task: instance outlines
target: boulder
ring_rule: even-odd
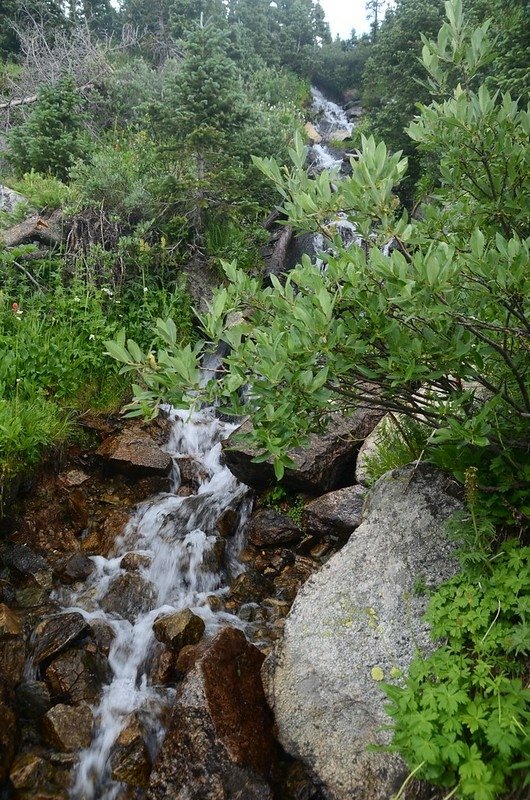
[[[112,779],[144,790],[148,787],[151,768],[151,761],[145,741],[145,736],[143,728],[136,714],[132,714],[128,719],[124,728],[121,732],[113,747],[110,758]]]
[[[12,766],[9,775],[10,780],[16,790],[26,789],[41,788],[44,784],[49,776],[50,769],[49,765],[38,753],[30,752],[17,757]]]
[[[418,647],[427,655],[434,649],[423,616],[427,600],[414,594],[414,583],[420,576],[430,588],[453,576],[459,567],[453,549],[444,532],[445,522],[461,504],[448,493],[448,479],[432,468],[423,465],[417,470],[406,468],[383,475],[367,497],[362,522],[343,549],[334,556],[301,589],[286,622],[284,637],[266,663],[262,672],[267,695],[275,716],[279,740],[289,754],[303,761],[317,782],[323,783],[327,800],[350,800],[354,798],[389,800],[407,775],[407,768],[397,755],[367,751],[368,744],[388,744],[391,734],[383,729],[390,721],[384,710],[386,699],[371,671],[375,668],[389,682],[393,667],[406,671]]]
[[[153,771],[147,796],[148,800],[231,800],[273,800],[271,783],[276,777],[276,746],[272,731],[272,717],[265,701],[259,671],[264,657],[245,637],[241,630],[226,628],[219,632],[185,677],[175,702],[168,731]]]
[[[113,579],[106,593],[100,601],[101,608],[108,613],[112,613],[128,620],[133,623],[138,615],[151,609],[156,597],[156,587],[137,573],[124,572]]]
[[[308,121],[304,126],[304,130],[309,140],[314,144],[318,144],[322,142],[322,136],[318,132],[316,128],[312,123]]]
[[[311,494],[321,494],[352,482],[356,455],[361,444],[381,418],[382,412],[372,409],[360,408],[350,416],[333,415],[325,434],[312,434],[306,446],[289,450],[289,455],[296,466],[286,469],[282,483],[287,489],[297,492],[307,492]],[[234,437],[251,431],[251,424],[247,421],[223,443],[223,451],[227,466],[238,479],[255,489],[261,490],[276,483],[271,460],[256,464],[252,460],[256,453],[247,445]]]
[[[131,572],[139,571],[143,568],[147,568],[151,562],[151,556],[145,553],[131,552],[127,552],[122,558],[120,562],[120,568],[126,571]]]
[[[83,650],[73,648],[63,653],[51,662],[45,671],[45,679],[52,698],[73,704],[77,704],[83,701],[94,703],[99,696],[102,685],[107,682],[110,677],[108,663],[104,656],[96,652],[92,652],[87,648]],[[92,649],[96,650],[95,645],[91,644]]]
[[[270,508],[263,508],[254,514],[251,519],[247,537],[249,542],[256,547],[276,546],[286,544],[292,544],[298,542],[302,539],[303,534],[299,527],[286,515],[280,513],[274,509]]]
[[[166,644],[174,651],[178,651],[184,646],[198,643],[202,637],[205,629],[205,624],[201,617],[197,616],[189,609],[185,609],[159,618],[154,622],[153,629],[157,640]]]
[[[90,635],[96,646],[98,652],[108,657],[112,643],[115,637],[115,632],[112,626],[107,622],[101,619],[95,619],[90,621]]]
[[[2,603],[0,606],[0,639],[17,636],[22,632],[22,627],[20,619],[16,613],[11,610],[8,606]]]
[[[97,451],[97,455],[108,461],[116,470],[130,474],[168,474],[172,464],[171,457],[158,446],[149,433],[139,426],[134,426],[106,439]]]
[[[82,615],[77,612],[68,612],[48,619],[40,623],[35,629],[32,637],[35,644],[34,659],[37,665],[49,660],[58,655],[84,636],[89,633],[89,626]]]
[[[88,705],[73,707],[67,705],[59,704],[52,707],[41,719],[41,732],[46,743],[62,752],[73,752],[88,747],[92,739],[93,718],[92,713]]]
[[[305,505],[302,514],[303,528],[310,534],[331,539],[342,541],[352,533],[360,524],[366,490],[363,486],[356,485],[325,494]]]
[[[26,645],[22,636],[18,637],[9,637],[8,639],[0,640],[0,674],[11,687],[15,687],[22,682],[24,674],[24,668],[26,657]]]
[[[351,138],[351,132],[347,129],[338,129],[330,132],[329,139],[334,141],[341,142],[347,139]]]
[[[0,183],[0,211],[11,213],[19,204],[27,202],[27,200],[24,196],[4,185]]]

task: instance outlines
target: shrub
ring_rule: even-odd
[[[12,188],[27,198],[30,205],[36,208],[40,211],[47,209],[56,209],[62,207],[68,200],[70,196],[70,192],[69,187],[57,178],[52,175],[44,175],[31,169],[31,172],[25,173],[20,180],[14,182]]]

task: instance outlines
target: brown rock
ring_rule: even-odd
[[[235,533],[239,522],[239,515],[236,509],[227,508],[217,521],[216,526],[218,532],[221,537],[225,538]]]
[[[65,487],[73,487],[80,486],[89,479],[89,475],[81,470],[73,469],[59,475],[59,479]]]
[[[95,619],[89,623],[90,629],[90,634],[95,644],[98,652],[108,657],[110,650],[110,648],[115,637],[115,633],[114,630],[110,624],[102,620]]]
[[[109,680],[109,670],[107,661],[101,654],[93,653],[88,650],[71,649],[61,655],[50,663],[45,672],[45,678],[52,698],[76,705],[83,701],[94,703],[99,696],[102,685]]]
[[[52,572],[46,559],[27,546],[11,542],[4,542],[0,547],[0,563],[9,569],[12,581],[15,585],[15,596],[17,604],[24,608],[34,607],[42,604],[52,585]]]
[[[303,522],[308,533],[343,543],[360,523],[366,490],[359,484],[334,491],[317,498],[305,506],[302,515]]]
[[[287,488],[296,492],[305,492],[316,494],[328,492],[353,479],[357,451],[363,441],[382,417],[382,412],[371,409],[360,408],[350,416],[333,415],[326,433],[311,436],[306,446],[290,450],[289,455],[296,466],[287,469],[281,483]],[[246,422],[222,444],[227,466],[238,479],[255,489],[261,490],[276,483],[272,462],[254,463],[252,460],[256,454],[251,448],[235,438],[237,434],[243,434],[251,429],[250,423]]]
[[[12,638],[0,640],[0,673],[11,687],[16,687],[23,679],[26,654],[26,648],[25,643],[22,637]]]
[[[13,708],[13,698],[12,691],[0,674],[0,718],[1,722],[0,727],[0,784],[8,777],[11,764],[15,754],[17,742],[16,717]]]
[[[150,683],[156,686],[166,686],[175,683],[179,676],[177,665],[177,661],[179,654],[169,649],[164,647],[154,657],[150,672]]]
[[[189,455],[176,457],[176,462],[179,471],[182,484],[189,485],[196,490],[209,477],[208,473],[197,459]]]
[[[232,584],[230,590],[230,599],[234,600],[241,603],[256,602],[265,597],[271,594],[272,588],[271,582],[261,574],[253,570],[249,570],[239,575]]]
[[[111,773],[113,780],[120,781],[132,786],[144,789],[148,787],[151,768],[151,763],[148,750],[146,746],[143,729],[136,714],[132,714],[120,734],[112,750],[110,759],[111,767]]]
[[[156,597],[156,590],[153,584],[137,573],[124,572],[115,577],[108,590],[100,602],[101,607],[108,613],[116,614],[133,622],[139,613],[144,613],[151,608]]]
[[[175,704],[169,729],[150,780],[147,800],[224,800],[228,797],[250,800],[273,800],[271,784],[276,777],[277,757],[276,746],[272,732],[272,715],[265,701],[259,673],[263,655],[246,640],[242,631],[226,627],[219,632],[185,678]]]
[[[116,469],[125,473],[142,474],[168,474],[172,464],[171,457],[160,448],[149,434],[138,425],[127,429],[122,432],[105,440],[96,453],[108,461]]]
[[[120,568],[127,571],[137,571],[144,567],[148,567],[151,562],[151,557],[145,554],[135,552],[125,553],[120,562]]]
[[[252,515],[248,531],[248,541],[256,547],[277,546],[281,544],[292,544],[300,541],[303,535],[302,532],[294,522],[286,515],[282,514],[271,508],[264,508]]]
[[[274,586],[275,592],[279,599],[290,601],[294,600],[300,588],[310,576],[318,567],[319,565],[312,559],[301,556],[296,556],[294,563],[284,568],[278,576],[274,578]]]
[[[36,664],[40,664],[58,655],[84,636],[88,634],[90,628],[82,615],[76,612],[69,612],[48,619],[39,624],[34,630],[33,637],[36,643],[34,657]]]
[[[0,639],[17,636],[22,632],[22,626],[18,615],[14,612],[5,604],[0,604]]]
[[[315,127],[310,121],[305,123],[304,128],[306,134],[310,141],[316,144],[322,143],[322,136],[318,132]]]
[[[9,773],[10,781],[17,790],[23,789],[40,788],[47,779],[50,770],[49,765],[40,755],[30,752],[17,757],[13,764]]]
[[[160,641],[166,644],[174,651],[178,651],[185,645],[195,644],[199,642],[205,630],[205,625],[203,620],[188,609],[181,611],[159,618],[154,623],[153,628],[156,638]]]
[[[89,532],[86,537],[82,540],[81,546],[84,552],[89,555],[99,555],[108,556],[114,546],[115,541],[118,536],[122,534],[125,527],[130,518],[130,512],[124,509],[115,509],[108,514],[102,524],[97,528]]]
[[[94,563],[83,553],[79,552],[73,554],[59,565],[56,569],[57,576],[62,583],[69,585],[81,581],[86,580],[94,570]]]
[[[46,742],[51,746],[63,752],[73,752],[86,747],[91,743],[93,720],[91,709],[86,705],[75,707],[60,704],[52,707],[44,716],[41,721],[41,731]]]
[[[87,528],[89,516],[88,507],[88,497],[82,489],[74,488],[67,494],[67,503],[70,521],[72,522],[76,530],[81,531]]]

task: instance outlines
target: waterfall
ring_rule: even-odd
[[[225,624],[244,627],[240,619],[227,613],[211,611],[208,597],[226,594],[227,573],[237,574],[243,570],[236,560],[236,549],[242,545],[242,532],[251,510],[251,503],[246,498],[248,489],[236,479],[221,462],[221,443],[236,427],[215,417],[213,408],[194,413],[170,409],[171,435],[165,448],[174,460],[171,492],[160,494],[139,505],[114,547],[113,555],[107,558],[96,556],[92,558],[96,568],[82,591],[63,590],[56,597],[67,611],[78,611],[90,622],[103,621],[113,629],[114,637],[108,657],[113,677],[104,689],[99,704],[94,710],[96,731],[91,746],[81,753],[71,797],[77,800],[115,800],[123,786],[110,777],[109,758],[113,746],[130,713],[140,710],[150,732],[154,752],[163,736],[160,714],[171,702],[175,690],[150,685],[148,675],[149,658],[155,644],[153,624],[157,617],[187,608],[203,619],[208,635]],[[133,553],[140,557],[138,575],[142,585],[138,608],[127,609],[122,613],[108,610],[108,594],[126,573],[119,566],[125,553]],[[239,507],[239,527],[221,567],[214,549],[220,540],[216,528],[217,520],[226,509]],[[180,475],[175,460],[178,456],[191,456],[198,465],[201,482],[196,495],[179,496]]]

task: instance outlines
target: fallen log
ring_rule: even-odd
[[[27,105],[34,103],[38,100],[39,94],[35,94],[22,98],[16,98],[0,104],[0,110],[7,110],[18,106]],[[95,84],[91,82],[78,87],[78,91],[82,92],[91,90],[95,88]]]

